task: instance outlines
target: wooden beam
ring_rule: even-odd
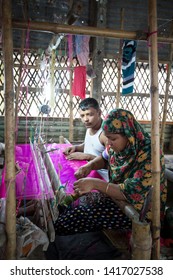
[[[105,37],[113,38],[130,39],[134,40],[145,41],[148,39],[148,35],[146,32],[140,31],[141,32],[136,31],[132,31],[116,30],[108,28],[103,28],[87,26],[61,25],[61,24],[45,22],[35,22],[31,21],[29,24],[30,28],[30,30],[34,31],[47,32],[55,34],[61,33],[72,34],[76,34]],[[28,22],[13,20],[12,24],[14,29],[27,29],[28,27]],[[167,37],[169,38],[161,37],[157,37],[158,42],[171,43],[173,43],[173,37]]]

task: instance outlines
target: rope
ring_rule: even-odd
[[[152,35],[157,33],[159,31],[152,31],[154,32],[147,33],[147,46],[150,47],[151,47],[151,44],[149,43],[149,39]]]

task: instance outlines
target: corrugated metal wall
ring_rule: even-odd
[[[106,28],[110,28],[116,30],[121,30],[121,11],[124,10],[123,30],[128,31],[138,31],[140,37],[141,32],[145,32],[147,35],[148,29],[148,0],[108,0],[106,5],[107,11]],[[34,21],[49,22],[61,24],[65,24],[65,18],[69,8],[69,1],[62,0],[54,1],[38,0],[36,1],[27,1],[27,12],[28,20]],[[157,0],[158,31],[158,36],[169,37],[171,31],[172,21],[172,16],[173,0]],[[29,35],[29,47],[32,49],[42,49],[46,50],[49,45],[52,38],[53,38],[54,34],[47,32],[32,31]],[[105,50],[104,48],[105,57],[110,57],[115,58],[118,56],[119,46],[119,39],[113,39],[105,38]],[[91,1],[87,0],[82,0],[82,12],[77,24],[89,25],[91,21],[90,17]],[[13,8],[13,14],[12,12],[13,19],[23,20],[24,1],[12,0]],[[148,60],[148,45],[146,41],[138,41],[137,54],[137,59],[142,60]],[[168,60],[169,56],[169,49],[168,44],[158,43],[159,50],[158,55],[160,61]],[[21,48],[22,34],[22,30],[13,29],[14,41],[14,48]],[[96,1],[96,5],[100,5],[101,1]],[[93,14],[97,17],[97,10],[95,10]]]
[[[121,12],[123,8],[124,13],[123,26],[123,30],[128,31],[139,31],[139,40],[140,38],[140,32],[148,32],[148,1],[142,0],[133,0],[125,1],[119,0],[113,1],[107,1],[107,27],[117,30],[121,30]],[[171,31],[173,2],[172,0],[168,0],[164,1],[162,0],[158,0],[157,3],[158,28],[157,33],[158,31],[158,36],[169,37]],[[120,40],[116,39],[111,39],[107,38],[105,42],[106,42],[105,47],[105,54],[111,56],[118,56]],[[148,49],[149,47],[146,41],[142,41],[138,40],[137,49],[137,59],[142,60],[148,60]],[[158,43],[158,58],[161,62],[169,59],[169,45],[164,43]]]

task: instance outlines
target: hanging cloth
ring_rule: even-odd
[[[74,68],[74,79],[72,87],[72,93],[74,96],[78,96],[82,99],[86,98],[85,97],[86,91],[86,66],[79,66]]]
[[[90,36],[86,35],[75,35],[75,39],[76,53],[79,63],[82,66],[86,66],[88,64],[89,56],[89,44]]]
[[[123,51],[122,64],[122,68],[123,82],[122,95],[133,93],[134,79],[135,66],[136,58],[136,52],[137,42],[135,41],[129,40],[125,40],[123,44]]]
[[[68,45],[68,51],[69,61],[71,62],[74,56],[76,56],[76,52],[75,47],[76,49],[75,44],[75,36],[70,34],[67,35]]]

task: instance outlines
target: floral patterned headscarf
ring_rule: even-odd
[[[128,138],[130,144],[130,148],[133,152],[134,155],[136,155],[143,142],[147,142],[149,145],[151,141],[150,136],[143,128],[135,119],[131,112],[121,109],[115,109],[110,112],[105,118],[102,124],[102,127],[103,131],[109,132],[111,133],[120,134],[120,133],[124,135]]]
[[[135,119],[132,113],[126,110],[122,109],[115,109],[110,112],[105,118],[102,124],[103,131],[117,134],[121,134],[125,135],[128,139],[128,143],[126,147],[123,151],[116,153],[109,145],[107,148],[108,159],[109,163],[110,181],[116,184],[119,184],[121,190],[126,197],[129,202],[135,207],[137,211],[140,211],[143,205],[145,198],[149,191],[152,185],[151,164],[151,137]],[[162,151],[160,156],[161,162],[161,180],[160,184],[161,192],[161,209],[164,211],[165,202],[166,198],[166,191],[164,175],[164,160]],[[150,215],[148,212],[148,218]]]

